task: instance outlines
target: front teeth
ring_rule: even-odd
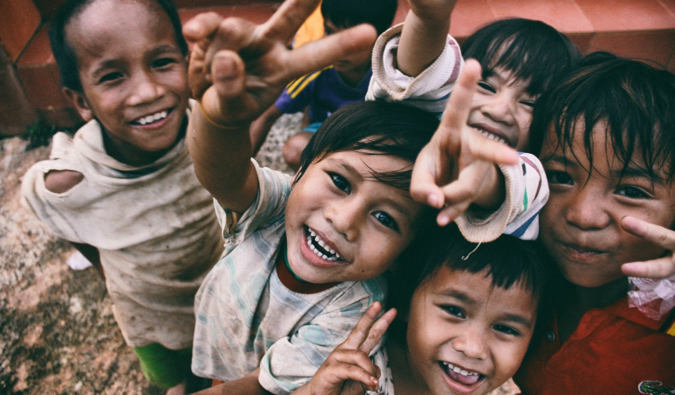
[[[167,111],[162,111],[155,114],[140,118],[137,122],[142,125],[145,125],[163,119],[167,117],[168,113]]]
[[[307,244],[312,252],[313,252],[318,256],[326,260],[335,261],[342,257],[338,254],[323,241],[312,229],[308,229],[309,231],[309,235],[307,235]],[[317,244],[323,249],[332,255],[330,257],[317,249],[314,244]]]
[[[450,363],[444,362],[442,362],[448,369],[456,373],[460,374],[464,376],[477,376],[480,375],[476,372],[470,372],[466,370],[460,368]]]
[[[477,130],[484,136],[490,139],[501,143],[505,143],[506,141],[502,138],[498,136],[484,130],[479,129],[475,129]]]

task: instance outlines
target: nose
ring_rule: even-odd
[[[489,348],[487,342],[485,331],[477,328],[468,328],[464,332],[453,341],[453,346],[455,350],[463,354],[468,358],[480,360],[486,360],[489,356]]]
[[[331,223],[335,230],[345,237],[345,239],[351,242],[355,241],[359,235],[359,228],[361,223],[367,214],[363,203],[355,194],[350,196],[328,203],[324,210],[325,218]]]
[[[585,185],[578,193],[572,195],[569,199],[564,213],[566,221],[579,229],[586,230],[598,230],[607,227],[611,219],[604,206],[604,199],[599,192]]]
[[[516,105],[515,98],[510,95],[506,92],[499,92],[492,96],[488,103],[485,103],[482,108],[483,113],[488,117],[495,121],[510,125],[515,124],[515,117]]]
[[[132,93],[129,97],[128,102],[129,105],[134,106],[153,102],[163,95],[165,90],[161,84],[157,82],[152,73],[146,72],[139,72],[134,79],[133,84]]]

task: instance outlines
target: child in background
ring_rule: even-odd
[[[27,206],[58,236],[74,243],[94,262],[102,266],[115,317],[127,344],[134,348],[146,378],[159,387],[178,389],[190,371],[191,348],[194,329],[194,296],[202,280],[221,255],[223,248],[210,195],[197,181],[185,141],[189,96],[186,61],[187,48],[176,9],[168,0],[82,0],[67,2],[51,26],[50,39],[65,91],[86,123],[72,138],[62,133],[55,135],[50,159],[36,164],[24,175],[22,191]]]
[[[540,156],[551,187],[551,196],[541,215],[541,241],[562,275],[558,286],[554,320],[548,325],[546,337],[514,378],[525,394],[596,393],[670,393],[675,385],[675,338],[672,333],[673,311],[668,312],[657,320],[649,318],[636,308],[630,308],[627,295],[629,282],[621,266],[629,262],[628,272],[640,262],[645,266],[672,265],[675,214],[675,75],[640,62],[624,59],[605,53],[594,53],[586,57],[577,71],[541,97],[536,109],[532,129],[541,131],[541,139],[532,143],[541,146]]]
[[[439,131],[417,160],[411,191],[415,199],[442,209],[438,217],[439,224],[445,225],[466,209],[469,223],[484,232],[489,230],[492,239],[506,233],[529,239],[537,238],[538,226],[536,215],[546,201],[548,193],[540,164],[534,155],[521,154],[521,166],[495,166],[489,161],[485,163],[469,160],[473,165],[454,169],[448,166],[457,152],[476,157],[500,150],[491,140],[501,142],[520,151],[527,150],[533,105],[539,95],[551,86],[574,66],[580,54],[567,37],[542,22],[523,19],[510,19],[491,23],[470,36],[462,48],[465,57],[475,58],[482,65],[482,72],[477,81],[477,92],[471,97],[461,145],[450,147],[449,133]],[[457,42],[448,34],[450,17],[455,1],[433,2],[411,1],[411,9],[404,24],[393,27],[379,37],[373,52],[373,77],[367,98],[400,101],[439,114],[445,109],[450,92],[454,90],[463,61]],[[505,184],[496,205],[482,207],[476,204],[474,195],[486,181],[494,178],[497,170]],[[468,223],[460,217],[458,224],[469,241],[480,241],[478,237],[466,231]],[[528,210],[531,215],[521,215],[517,221],[510,221],[512,213]],[[454,179],[458,182],[440,188]]]
[[[365,315],[347,340],[334,351],[310,382],[294,394],[361,394],[364,387],[377,394],[485,394],[501,386],[516,372],[526,354],[541,310],[545,311],[544,294],[547,278],[544,258],[533,241],[525,241],[505,235],[492,242],[477,245],[466,241],[453,223],[445,228],[433,227],[411,244],[410,254],[404,254],[394,280],[395,290],[393,305],[398,311],[398,319],[394,322],[385,346],[368,358],[373,345],[393,319],[393,310],[385,314],[373,325],[378,306]]]
[[[263,143],[273,124],[283,114],[301,112],[307,110],[308,124],[303,130],[292,137],[283,145],[282,152],[285,160],[292,169],[297,170],[300,162],[300,156],[312,135],[330,114],[346,104],[364,100],[372,74],[370,66],[370,53],[365,53],[358,56],[351,56],[339,60],[329,67],[314,71],[291,82],[272,106],[251,125],[251,135],[254,155]],[[370,0],[365,2],[358,0],[324,0],[321,5],[321,13],[324,19],[324,29],[327,35],[364,23],[373,25],[379,34],[386,30],[392,23],[398,3],[396,0]]]

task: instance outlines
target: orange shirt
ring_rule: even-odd
[[[673,313],[659,321],[652,320],[634,308],[629,308],[627,298],[623,298],[615,303],[602,309],[593,309],[586,312],[575,331],[564,343],[560,343],[556,324],[550,326],[536,351],[523,364],[514,379],[524,394],[675,394],[675,337],[665,333],[672,321]]]

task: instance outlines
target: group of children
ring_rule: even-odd
[[[117,320],[127,343],[135,349],[148,380],[168,389],[184,382],[188,363],[196,376],[222,381],[203,393],[353,394],[488,393],[512,377],[523,393],[672,393],[675,383],[673,311],[645,314],[654,305],[629,306],[629,276],[657,278],[664,285],[675,272],[675,118],[675,75],[639,62],[600,52],[581,57],[567,37],[542,22],[520,19],[495,22],[476,32],[461,47],[447,34],[454,1],[413,1],[405,22],[378,35],[371,26],[333,26],[342,31],[291,50],[286,46],[317,0],[286,0],[270,20],[261,25],[212,13],[199,15],[182,27],[174,7],[168,0],[73,0],[53,23],[51,38],[65,91],[87,123],[74,136],[56,135],[50,160],[38,163],[24,176],[23,195],[37,216],[102,268]],[[343,60],[367,57],[372,52],[372,73],[366,102],[347,104],[326,118],[301,153],[295,178],[260,166],[251,157],[256,145],[250,126],[273,105],[289,81]],[[384,306],[395,307],[378,317]]]

